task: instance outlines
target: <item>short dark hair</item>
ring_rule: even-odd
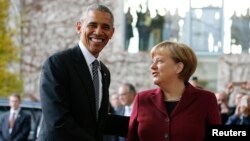
[[[21,96],[17,93],[12,93],[13,94],[10,94],[9,98],[12,97],[16,97],[20,102],[21,100]]]
[[[132,93],[136,94],[137,93],[135,88],[134,85],[133,85],[130,83],[124,83],[124,85],[128,87],[130,93]]]
[[[110,9],[106,6],[101,4],[93,3],[95,4],[92,4],[88,6],[86,11],[82,14],[80,19],[81,21],[85,19],[83,18],[86,18],[88,13],[90,12],[88,11],[95,11],[95,10],[104,12],[109,13],[112,19],[112,20],[114,24],[114,18],[113,14]]]

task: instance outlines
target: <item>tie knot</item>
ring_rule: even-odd
[[[97,59],[94,59],[96,60],[92,62],[93,68],[98,68],[99,64],[99,63]]]

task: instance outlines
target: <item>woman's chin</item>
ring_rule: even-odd
[[[153,80],[154,84],[157,85],[159,84],[159,81],[155,80]]]

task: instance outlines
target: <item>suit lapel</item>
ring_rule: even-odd
[[[108,98],[108,94],[109,82],[108,83],[109,78],[107,70],[105,68],[103,63],[101,61],[100,65],[101,63],[101,67],[102,81],[102,87],[103,89],[102,90],[103,92],[101,106],[102,108],[104,103],[105,105],[105,100],[110,98]]]
[[[152,94],[151,99],[153,104],[162,114],[167,115],[166,108],[164,103],[164,99],[163,94],[160,89],[156,89],[156,91],[153,91],[156,93]]]
[[[171,114],[171,117],[174,116],[189,106],[196,98],[195,89],[191,84],[187,84],[186,88],[183,95],[181,99],[176,106]],[[151,96],[152,101],[156,108],[162,113],[166,115],[167,115],[166,108],[164,102],[164,98],[163,94],[160,89],[156,89],[155,93]]]
[[[20,110],[15,120],[13,128],[11,134],[14,134],[17,127],[21,126],[19,125],[22,119],[22,110]]]
[[[78,45],[72,49],[72,56],[71,56],[75,62],[73,62],[76,70],[78,74],[80,79],[82,80],[82,84],[83,84],[85,88],[84,94],[85,92],[88,96],[91,106],[91,112],[94,117],[96,117],[95,107],[96,107],[95,103],[94,88],[92,81],[91,75],[87,64],[85,59],[81,51],[79,46]]]
[[[101,108],[99,110],[99,119],[105,117],[108,111],[109,97],[109,91],[110,79],[110,75],[109,71],[106,67],[101,61],[100,63],[101,67],[102,83],[102,95]]]
[[[195,89],[192,85],[188,83],[186,86],[185,90],[181,99],[178,103],[175,108],[171,114],[171,116],[173,116],[177,114],[183,110],[185,110],[189,105],[193,103],[196,98]]]

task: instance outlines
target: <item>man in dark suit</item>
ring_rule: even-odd
[[[9,111],[3,115],[1,119],[0,134],[0,141],[27,141],[31,127],[31,119],[30,115],[26,113],[22,110],[20,106],[21,100],[20,96],[17,94],[11,94],[9,98],[10,111]]]
[[[119,87],[117,97],[118,95],[119,101],[121,104],[122,105],[117,108],[114,108],[113,110],[113,114],[115,115],[119,115],[124,118],[129,118],[131,114],[133,106],[133,102],[137,92],[136,91],[135,87],[132,84],[128,83],[124,83]],[[116,136],[118,135],[112,136],[105,136],[105,140],[103,141],[125,141],[126,139],[126,133],[125,136]],[[127,130],[126,127],[119,126],[121,127],[119,128],[124,128],[124,130]],[[123,123],[126,123],[126,121],[122,120]]]
[[[104,129],[108,114],[109,96],[110,74],[108,69],[98,58],[99,54],[111,38],[114,32],[114,19],[110,9],[103,5],[93,4],[88,7],[81,17],[80,21],[76,25],[76,29],[80,37],[79,43],[74,47],[55,54],[48,58],[45,62],[42,68],[40,87],[40,92],[43,115],[43,122],[38,137],[38,141],[102,141]],[[91,64],[97,60],[98,72],[92,74],[94,64]],[[97,82],[95,80],[95,78],[99,78]]]
[[[136,91],[135,87],[130,83],[125,83],[121,85],[118,90],[118,93],[120,101],[123,106],[117,111],[117,114],[123,116],[130,117],[132,110],[133,106],[133,102],[137,92]],[[126,138],[119,136],[117,141],[125,141],[126,139]]]

